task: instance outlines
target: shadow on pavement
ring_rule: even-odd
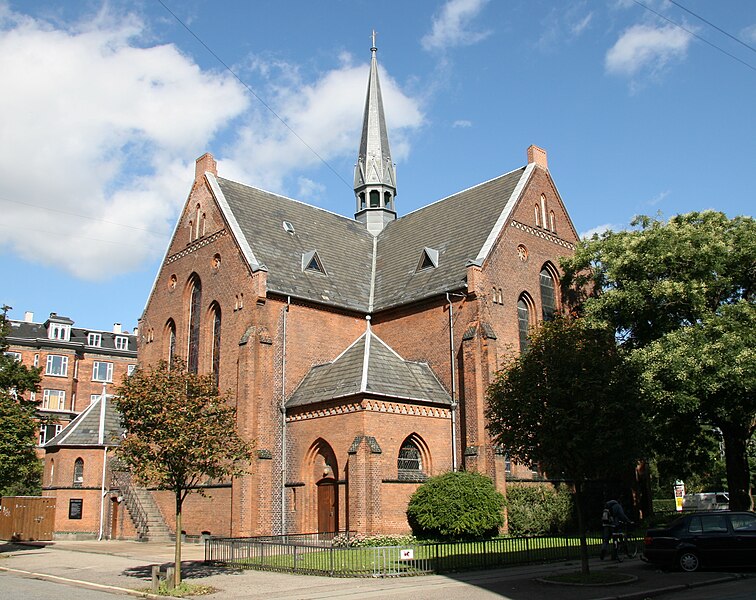
[[[241,574],[244,570],[223,565],[208,563],[201,561],[182,561],[181,566],[181,571],[182,579],[197,579],[217,575],[228,575]],[[137,566],[127,569],[121,573],[125,576],[131,577],[147,581],[151,581],[153,563],[150,564]],[[173,561],[160,564],[161,571],[165,571],[167,567],[174,565]]]

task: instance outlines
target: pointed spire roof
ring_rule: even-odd
[[[377,48],[375,44],[375,32],[373,32],[373,45],[371,49],[371,65],[364,111],[362,132],[358,155],[358,167],[355,171],[355,178],[354,185],[355,189],[368,184],[378,184],[395,187],[394,169],[389,144],[381,90],[378,73],[377,55]]]
[[[124,430],[120,422],[120,414],[115,407],[111,396],[103,393],[58,434],[44,445],[45,448],[68,446],[82,447],[86,446],[103,447],[107,446],[111,447],[119,445]]]

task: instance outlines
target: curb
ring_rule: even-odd
[[[164,599],[165,597],[141,591],[109,585],[101,584],[51,575],[4,567],[0,566],[0,571],[21,575],[25,577],[54,582],[70,584],[76,586],[95,590],[112,591],[123,593],[142,598],[159,599]]]
[[[638,592],[630,592],[622,595],[606,596],[594,600],[643,600],[659,595],[718,584],[742,579],[748,577],[741,575],[729,575],[719,578],[705,581],[686,584],[680,584]]]

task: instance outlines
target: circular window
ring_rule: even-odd
[[[519,259],[524,262],[528,259],[528,251],[526,247],[524,245],[520,244],[517,248],[517,252],[518,256]]]

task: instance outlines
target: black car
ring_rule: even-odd
[[[685,571],[693,572],[700,567],[724,566],[731,567],[756,567],[756,514],[751,512],[711,511],[713,512],[695,512],[683,515],[674,521],[666,528],[651,529],[647,532],[644,542],[643,560],[663,566],[675,566]]]

